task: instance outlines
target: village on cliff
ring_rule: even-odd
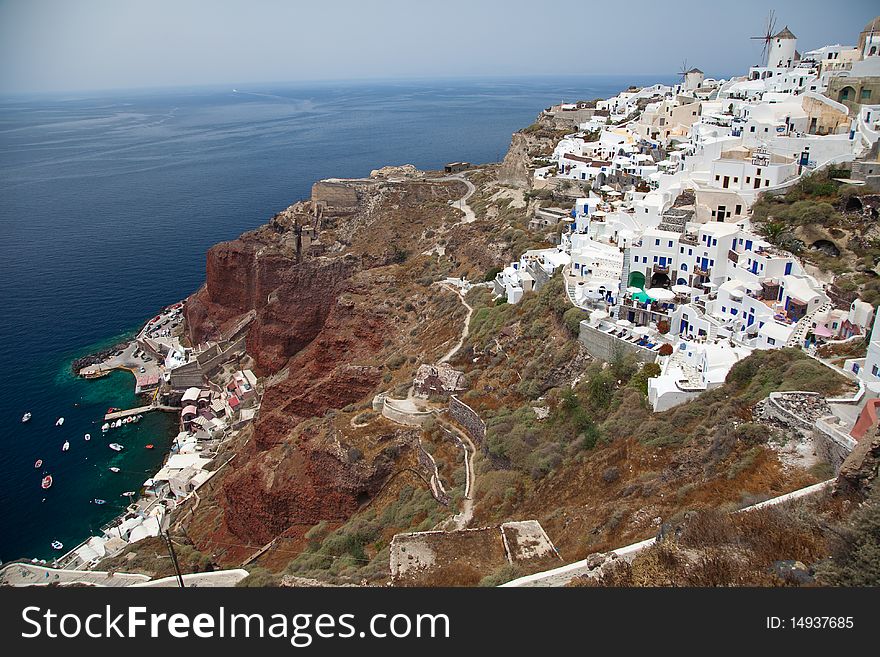
[[[826,292],[830,279],[751,229],[750,210],[761,195],[782,194],[814,172],[827,171],[841,183],[880,189],[880,103],[880,18],[872,20],[856,38],[857,45],[828,45],[800,53],[796,36],[788,27],[765,35],[765,62],[729,80],[708,78],[700,69],[683,67],[680,83],[630,89],[600,102],[563,103],[545,110],[545,118],[574,121],[579,127],[559,140],[551,156],[538,163],[532,184],[537,190],[580,186],[585,192],[572,209],[540,208],[532,222],[535,228],[564,225],[556,248],[527,251],[495,277],[495,294],[515,304],[526,291],[538,289],[561,268],[569,301],[590,314],[581,324],[580,339],[595,356],[608,360],[614,350],[634,355],[640,362],[659,362],[661,374],[649,380],[649,400],[655,412],[668,409],[723,383],[730,367],[757,349],[801,348],[813,355],[818,345],[845,341],[872,333],[866,357],[847,360],[843,369],[872,397],[880,396],[880,332],[872,305],[858,299],[838,308]],[[805,246],[837,256],[834,241],[819,240]],[[877,219],[877,197],[868,196],[858,209]]]

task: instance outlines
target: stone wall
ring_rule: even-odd
[[[640,362],[646,363],[653,362],[657,359],[658,354],[651,350],[617,338],[589,325],[587,321],[582,321],[580,325],[579,340],[593,357],[599,360],[609,362],[613,361],[619,350],[625,355],[632,354]]]
[[[316,203],[324,204],[329,210],[336,210],[354,208],[358,205],[358,198],[356,189],[351,185],[341,182],[319,181],[313,184],[311,194],[311,200]]]
[[[827,462],[837,471],[857,443],[839,425],[838,420],[831,412],[826,399],[818,393],[799,391],[774,392],[755,406],[756,418],[775,421],[787,429],[798,433],[806,439],[811,439],[817,455]]]
[[[466,404],[453,395],[449,399],[449,414],[466,432],[471,439],[484,453],[488,453],[488,447],[485,440],[486,434],[486,426],[477,413]]]
[[[403,408],[396,406],[393,399],[383,396],[382,401],[381,412],[384,417],[402,425],[416,427],[421,426],[430,419],[434,415],[432,411],[420,411]]]

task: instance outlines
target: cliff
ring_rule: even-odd
[[[312,199],[293,205],[258,229],[209,249],[206,264],[206,283],[186,304],[187,334],[193,345],[222,337],[248,312],[256,312],[245,342],[260,375],[273,375],[264,389],[259,416],[247,438],[229,447],[236,456],[214,481],[205,501],[187,522],[187,532],[201,549],[212,549],[222,563],[237,563],[260,545],[308,528],[322,520],[342,522],[362,507],[401,472],[420,473],[413,432],[384,421],[367,430],[354,431],[351,422],[333,420],[342,408],[368,408],[375,393],[406,382],[421,359],[432,362],[455,340],[463,310],[454,295],[416,282],[428,273],[431,281],[440,276],[431,259],[409,255],[434,246],[460,215],[446,202],[464,195],[463,183],[425,180],[395,182],[379,181],[323,181],[314,185]]]

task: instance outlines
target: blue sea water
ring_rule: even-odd
[[[101,436],[102,415],[109,406],[136,406],[131,375],[122,371],[99,381],[78,380],[70,371],[70,361],[131,333],[159,308],[193,293],[204,281],[204,254],[210,246],[258,226],[276,212],[310,193],[311,184],[319,178],[364,176],[381,165],[411,163],[421,168],[438,168],[448,161],[490,162],[502,159],[513,131],[531,123],[541,109],[557,101],[610,96],[632,84],[651,84],[653,79],[590,76],[578,78],[346,83],[128,92],[59,97],[0,97],[0,259],[0,343],[4,387],[0,393],[0,560],[53,556],[52,539],[72,547],[124,509],[123,491],[134,490],[160,466],[176,426],[174,417],[153,412],[138,424]],[[43,471],[52,473],[55,483],[48,492],[39,488]],[[106,447],[113,440],[127,447],[119,455]],[[25,410],[34,413],[30,424],[19,422]],[[62,428],[53,426],[58,416],[66,417]],[[69,452],[60,451],[65,439],[72,443]],[[32,467],[38,457],[45,461],[41,470]]]

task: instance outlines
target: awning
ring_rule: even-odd
[[[670,290],[663,288],[648,288],[645,292],[651,297],[659,301],[669,301],[675,298],[675,293]]]
[[[823,325],[819,324],[812,330],[813,334],[818,337],[828,338],[833,336],[833,334],[828,328]]]

